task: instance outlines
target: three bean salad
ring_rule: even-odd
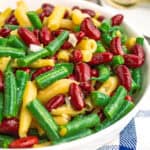
[[[45,2],[38,10],[31,11],[25,2],[21,0],[17,2],[17,9],[8,8],[0,13],[0,148],[28,148],[43,147],[62,143],[85,137],[108,127],[123,117],[134,108],[136,100],[135,94],[141,90],[142,80],[142,70],[141,68],[144,63],[145,57],[143,46],[144,40],[142,37],[130,37],[125,30],[122,24],[124,16],[119,13],[111,18],[105,18],[101,12],[97,12],[77,6],[70,8],[62,6],[55,6]]]

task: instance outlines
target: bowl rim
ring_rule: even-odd
[[[127,119],[130,115],[130,121],[134,115],[138,112],[138,109],[141,105],[144,99],[146,99],[146,97],[150,96],[149,92],[148,92],[150,89],[150,80],[148,77],[148,82],[147,82],[145,90],[141,97],[139,101],[133,109],[126,115],[115,123],[108,127],[91,135],[84,137],[80,139],[75,140],[68,142],[56,145],[52,145],[47,147],[42,147],[43,150],[46,149],[52,150],[53,149],[57,150],[60,149],[60,146],[67,149],[68,147],[72,147],[82,142],[83,143],[87,143],[93,141],[98,138],[99,134],[104,135],[109,133],[115,130],[116,131],[119,125],[120,127],[122,123],[122,122],[126,122]],[[75,6],[76,5],[82,6],[85,5],[85,8],[90,8],[91,6],[91,9],[95,8],[101,12],[103,12],[107,14],[106,16],[112,16],[112,15],[117,13],[118,11],[111,11],[107,8],[102,7],[97,4],[88,1],[82,0],[74,0],[76,1],[70,0],[65,0],[59,1],[51,0],[50,3],[55,4],[63,4],[63,1],[67,1],[64,3],[69,3],[70,6],[73,2]],[[129,22],[125,19],[124,23],[122,23],[128,27],[128,28],[132,30],[133,33],[137,36],[142,36],[142,34],[138,32],[137,31],[137,30],[132,27]],[[145,38],[144,47],[146,53],[147,54],[145,55],[150,57],[150,51],[147,50],[150,49],[150,47],[146,39]],[[148,70],[148,74],[150,74],[150,65],[148,67],[148,63],[147,62]],[[41,3],[45,2],[47,0],[41,0],[40,4]],[[149,59],[149,64],[150,64],[150,60]],[[40,149],[42,148],[38,148],[36,149]],[[32,149],[27,148],[30,150]],[[16,3],[17,0],[15,0]]]

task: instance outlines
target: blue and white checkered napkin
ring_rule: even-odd
[[[98,150],[150,150],[150,99],[149,101],[145,101],[142,105],[140,110],[137,114],[124,129],[118,136],[118,137],[111,142],[106,145],[102,147],[97,149]]]

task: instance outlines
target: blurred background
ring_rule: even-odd
[[[128,20],[128,23],[145,36],[150,38],[150,0],[88,0],[97,3],[100,5],[101,5],[112,10],[112,11],[116,11],[116,13],[123,13],[125,16],[126,20]]]

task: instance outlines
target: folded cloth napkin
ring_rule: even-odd
[[[118,137],[111,142],[104,146],[97,149],[98,150],[150,150],[150,102],[145,101],[141,106],[141,108],[139,112],[137,114],[123,130],[118,136]]]

